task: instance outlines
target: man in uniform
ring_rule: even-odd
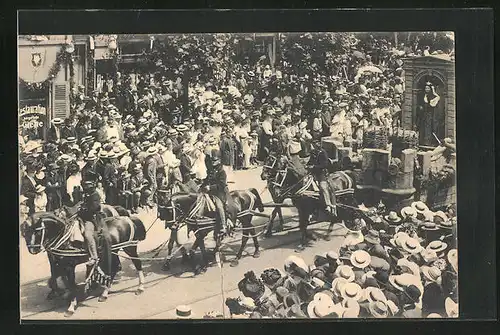
[[[320,194],[324,201],[325,207],[327,212],[333,215],[336,215],[336,200],[334,194],[330,195],[330,190],[327,179],[328,173],[328,169],[330,162],[328,155],[325,149],[321,147],[321,143],[320,139],[315,139],[313,142],[313,148],[310,159],[307,166],[311,169],[312,174],[318,183],[319,184]]]
[[[220,154],[218,150],[214,150],[210,156],[211,160],[210,169],[209,167],[207,177],[201,185],[200,190],[209,194],[213,201],[217,212],[216,221],[216,225],[214,231],[214,235],[217,240],[221,228],[226,226],[227,222],[226,217],[226,203],[229,191],[227,185],[227,177],[226,173],[222,167],[220,158]]]
[[[84,221],[84,237],[86,241],[90,255],[90,259],[87,265],[93,265],[98,260],[97,243],[94,232],[96,227],[100,229],[102,225],[101,208],[101,200],[96,188],[96,178],[93,180],[87,180],[83,182],[84,198],[83,203],[80,209],[79,214],[80,218]]]

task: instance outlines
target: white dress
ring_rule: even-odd
[[[80,173],[75,174],[77,175],[72,175],[68,177],[67,181],[67,185],[66,190],[72,202],[74,201],[73,196],[73,191],[75,187],[80,188],[81,188],[81,177]]]
[[[200,148],[196,148],[193,153],[194,160],[192,170],[195,175],[197,179],[204,180],[207,176],[207,171],[205,161],[205,156],[204,152]]]
[[[47,201],[47,197],[45,192],[40,192],[42,193],[37,193],[34,200],[35,211],[38,212],[42,212],[46,211]]]

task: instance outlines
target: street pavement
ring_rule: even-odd
[[[284,208],[285,230],[274,234],[269,238],[259,238],[261,253],[260,258],[253,258],[253,241],[249,240],[242,258],[237,267],[231,267],[230,262],[235,256],[240,244],[240,236],[236,233],[234,238],[228,238],[224,243],[222,251],[224,262],[221,269],[214,263],[206,273],[195,276],[190,267],[181,264],[180,258],[174,259],[170,270],[166,272],[161,270],[162,260],[167,250],[162,250],[157,260],[143,261],[143,267],[145,278],[145,292],[135,296],[135,290],[138,284],[137,272],[130,260],[122,258],[122,270],[117,277],[106,302],[98,302],[96,297],[101,292],[97,290],[79,304],[76,312],[70,320],[95,319],[168,319],[175,318],[175,308],[179,305],[188,305],[192,308],[193,318],[202,318],[206,312],[214,311],[223,312],[223,299],[240,295],[237,285],[247,271],[253,270],[259,276],[263,270],[272,267],[283,270],[283,263],[287,256],[293,254],[299,240],[298,223],[296,219],[296,209]],[[50,273],[46,254],[32,255],[27,252],[24,240],[20,240],[20,294],[21,318],[25,320],[69,320],[63,316],[68,302],[61,298],[49,301],[45,299],[49,291],[47,283]],[[138,247],[141,257],[153,257],[149,251],[158,246],[169,237],[168,230],[164,229],[163,223],[156,219],[156,210],[140,212],[138,215],[149,229],[145,241],[140,242]],[[254,187],[260,192],[264,203],[271,202],[271,197],[260,177],[260,168],[235,172],[229,185],[230,190]],[[336,224],[329,241],[320,239],[299,254],[308,263],[312,263],[314,255],[333,250],[338,250],[343,239],[345,227]],[[321,238],[326,232],[328,223],[319,223],[309,227]],[[77,283],[83,283],[85,266],[80,264],[77,268]],[[268,219],[256,217],[254,219],[259,225],[265,223]],[[206,239],[208,249],[213,247],[213,240],[210,236]],[[270,214],[273,208],[266,208],[265,213]],[[227,317],[230,312],[224,306]]]

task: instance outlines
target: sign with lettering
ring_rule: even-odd
[[[43,137],[44,126],[46,125],[47,119],[47,112],[46,108],[40,105],[35,106],[26,106],[20,109],[19,112],[20,127],[21,127],[24,133],[30,137],[30,139],[42,139]]]

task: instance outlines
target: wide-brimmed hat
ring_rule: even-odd
[[[417,239],[410,237],[409,237],[401,241],[401,246],[403,249],[405,251],[412,254],[420,253],[421,252],[423,248],[420,244],[420,243]]]
[[[191,307],[187,305],[181,305],[176,307],[176,317],[179,319],[187,319],[191,318],[191,313],[192,315],[191,308]]]
[[[374,301],[369,303],[368,308],[369,311],[373,317],[378,318],[385,318],[387,317],[389,313],[389,309],[386,302],[378,300],[379,301]]]
[[[419,253],[426,264],[429,264],[437,260],[438,258],[438,256],[436,252],[431,250],[425,249],[424,249]]]
[[[303,259],[299,257],[294,255],[290,255],[285,259],[284,264],[284,270],[291,275],[293,268],[294,265],[296,268],[293,272],[293,274],[297,274],[296,273],[297,268],[302,274],[308,274],[309,272],[309,268],[307,264]]]
[[[325,255],[325,256],[329,262],[337,262],[340,256],[339,255],[336,251],[328,251]]]
[[[433,221],[437,224],[440,224],[442,222],[450,221],[447,215],[442,211],[438,211],[434,213]]]
[[[429,250],[433,251],[437,253],[444,251],[448,246],[446,243],[440,240],[436,240],[431,242],[427,245],[426,249]]]
[[[419,287],[421,286],[420,279],[420,278],[411,274],[405,273],[398,275],[390,275],[389,278],[389,283],[394,287],[400,291],[404,291],[405,287],[412,285]]]
[[[410,237],[407,233],[400,231],[401,232],[397,232],[389,241],[392,246],[398,248],[402,248],[402,242],[406,239]]]
[[[435,282],[440,282],[441,278],[441,272],[437,267],[433,266],[422,266],[421,268],[421,272],[424,276],[424,277],[430,281]]]
[[[85,161],[93,161],[97,160],[98,157],[96,156],[95,151],[89,151],[88,155],[85,157]]]
[[[408,259],[404,258],[402,258],[398,260],[397,265],[398,266],[402,269],[404,273],[409,273],[413,275],[418,276],[420,275],[420,271],[419,267],[416,263],[408,261]]]
[[[415,209],[417,212],[418,213],[423,213],[430,210],[429,209],[428,207],[424,202],[420,201],[416,201],[411,204],[411,207]]]
[[[367,301],[370,303],[376,301],[380,301],[387,302],[387,299],[383,292],[380,288],[374,287],[366,287],[363,292],[363,297],[361,298],[365,301]]]
[[[342,286],[350,282],[345,278],[341,277],[336,277],[332,282],[332,288],[329,290],[332,292],[340,298],[341,296],[341,290]]]
[[[416,218],[417,216],[417,212],[415,208],[407,206],[401,209],[401,216],[404,218],[410,217],[412,218]]]
[[[148,148],[146,152],[149,155],[153,155],[157,153],[158,153],[158,148],[156,146],[152,146]]]
[[[449,250],[447,255],[447,259],[450,264],[455,272],[458,273],[458,250],[456,249],[452,249],[450,250]]]
[[[23,147],[24,152],[28,152],[28,153],[33,151],[43,146],[42,145],[42,144],[38,142],[34,141],[30,141]]]
[[[182,124],[176,126],[177,131],[182,132],[184,132],[188,130],[189,129],[186,125]]]
[[[368,233],[364,236],[364,240],[372,244],[380,244],[381,240],[380,239],[380,233],[377,231],[372,229],[368,231]]]
[[[387,215],[383,217],[391,224],[398,223],[402,220],[401,219],[397,214],[396,212],[392,211]]]
[[[359,244],[363,242],[364,240],[364,236],[361,231],[356,231],[348,230],[348,231],[345,236],[343,243],[343,246],[351,246]]]
[[[178,135],[178,131],[175,129],[173,128],[168,131],[168,135],[173,136]]]
[[[458,304],[449,297],[448,296],[445,300],[445,310],[448,317],[450,317],[455,318],[459,316],[459,309]]]
[[[357,268],[362,269],[363,269],[369,265],[371,261],[371,257],[369,253],[363,250],[355,250],[351,255],[350,260],[352,265]]]
[[[59,118],[53,118],[51,122],[55,125],[60,125],[64,123],[63,119]]]
[[[437,224],[433,222],[429,221],[423,221],[420,226],[422,230],[429,231],[434,231],[439,230],[439,228]]]
[[[339,265],[335,271],[335,277],[339,277],[344,278],[349,282],[350,282],[354,281],[355,277],[354,271],[353,270],[350,266],[346,265]]]
[[[69,155],[65,154],[62,154],[59,158],[59,160],[66,162],[70,162],[72,159]]]
[[[341,296],[345,299],[353,299],[357,301],[361,299],[363,295],[363,291],[359,284],[352,282],[348,283],[347,283],[341,287]]]
[[[308,304],[307,309],[307,313],[310,318],[322,318],[327,316],[335,312],[335,305],[332,300],[332,299],[325,295],[319,296],[314,299]]]

